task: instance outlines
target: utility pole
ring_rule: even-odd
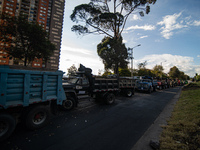
[[[133,53],[133,49],[136,47],[138,47],[142,45],[140,44],[132,48],[130,48],[131,52],[131,78],[133,75],[133,58],[134,60]]]

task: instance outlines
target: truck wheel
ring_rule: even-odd
[[[129,97],[130,97],[134,94],[133,93],[131,89],[128,89],[124,92],[126,92],[126,96]]]
[[[28,129],[33,130],[40,128],[44,126],[49,122],[50,118],[50,111],[44,106],[37,106],[35,107],[34,107],[27,113],[26,118],[26,125]]]
[[[105,95],[105,102],[109,105],[113,104],[115,101],[115,95],[113,93],[109,93]]]
[[[0,141],[2,141],[8,138],[13,132],[15,128],[16,124],[15,120],[11,115],[7,114],[1,114],[0,117]]]
[[[69,110],[73,109],[75,106],[75,102],[74,98],[70,97],[67,97],[67,100],[64,100],[61,106],[61,109],[64,110],[68,111]]]

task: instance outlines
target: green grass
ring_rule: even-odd
[[[163,150],[200,150],[200,82],[196,82],[198,83],[192,83],[185,87],[184,87],[182,91],[179,99],[176,104],[172,113],[172,115],[167,125],[163,127],[164,129],[161,135],[160,140],[160,149]]]

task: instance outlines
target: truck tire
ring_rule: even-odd
[[[67,100],[64,100],[61,106],[61,109],[67,111],[72,110],[75,106],[75,99],[71,97],[67,97]]]
[[[44,106],[35,106],[37,107],[32,107],[32,109],[30,109],[26,116],[26,125],[28,129],[33,130],[41,128],[47,124],[49,122],[50,118],[50,113],[49,109],[48,109]]]
[[[133,90],[132,89],[128,89],[125,91],[125,95],[128,97],[132,97],[133,93]]]
[[[105,95],[105,100],[106,104],[110,105],[114,103],[115,101],[115,95],[113,93],[109,93]]]
[[[11,115],[7,114],[1,114],[0,117],[0,141],[2,141],[8,138],[13,132],[15,128],[16,124],[15,120]]]

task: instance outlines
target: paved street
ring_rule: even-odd
[[[20,123],[17,127],[15,131],[10,138],[0,144],[3,150],[11,149],[32,150],[80,150],[117,150],[115,149],[124,150],[130,150],[155,120],[169,101],[176,95],[180,87],[177,87],[154,92],[152,94],[142,93],[135,93],[135,95],[130,98],[122,97],[117,97],[116,101],[114,105],[106,105],[102,103],[98,102],[98,103],[93,100],[83,99],[75,110],[68,112],[61,112],[56,116],[52,116],[50,124],[43,128],[39,130],[34,131],[30,131],[25,128]]]

